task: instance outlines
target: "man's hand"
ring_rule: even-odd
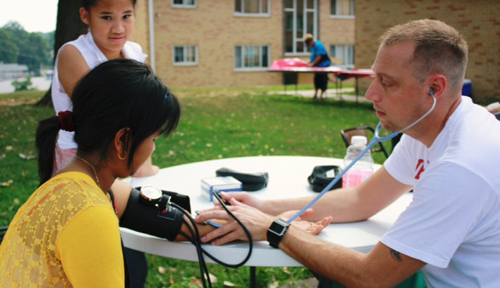
[[[333,218],[330,216],[322,219],[322,220],[314,222],[303,220],[299,217],[290,224],[301,229],[313,235],[317,235],[326,227],[330,224]],[[294,216],[298,211],[294,210],[292,211],[288,211],[281,214],[277,217],[282,219],[287,220]],[[300,216],[307,216],[313,214],[313,209],[308,209]]]
[[[224,226],[209,233],[201,238],[202,242],[209,242],[213,245],[220,245],[237,240],[249,241],[244,231],[241,227],[222,207],[218,206],[204,211],[199,211],[200,215],[196,217],[195,221],[199,223],[211,219],[218,219],[228,221]],[[262,241],[267,240],[267,230],[270,226],[276,217],[264,213],[254,208],[244,204],[231,197],[230,203],[232,205],[227,207],[245,226],[249,231],[254,241]],[[320,221],[314,222],[304,221],[299,218],[291,224],[315,235],[322,231],[331,221],[332,217],[326,217]],[[286,220],[293,216],[298,211],[289,211],[280,215],[280,218]],[[304,216],[311,214],[313,210],[309,209],[304,214]]]
[[[257,209],[263,211],[264,205],[263,201],[252,195],[246,192],[221,192],[220,194],[223,199],[227,201],[230,201],[232,197],[233,198],[237,200],[239,202]],[[219,202],[214,200],[215,206],[220,206]]]

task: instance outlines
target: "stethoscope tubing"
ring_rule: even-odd
[[[433,97],[433,105],[424,115],[414,122],[406,127],[400,130],[383,137],[380,137],[379,134],[382,128],[381,122],[379,122],[374,132],[374,136],[372,140],[367,145],[365,149],[348,165],[312,200],[303,208],[287,221],[290,223],[299,217],[307,210],[313,205],[340,180],[343,176],[360,158],[369,150],[375,145],[380,142],[383,142],[391,139],[395,137],[400,133],[412,127],[417,124],[429,115],[434,109],[437,101],[433,94],[430,95]]]

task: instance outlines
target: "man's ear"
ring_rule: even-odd
[[[131,132],[130,128],[126,127],[119,130],[115,135],[113,143],[118,154],[118,158],[122,160],[123,160],[128,156],[131,144]]]
[[[430,78],[429,83],[429,91],[432,90],[433,94],[433,96],[437,99],[441,98],[444,94],[444,92],[448,86],[448,84],[447,80],[445,76],[441,74],[435,74]]]
[[[81,7],[79,10],[80,17],[82,22],[89,26],[90,20],[90,13],[85,8]]]

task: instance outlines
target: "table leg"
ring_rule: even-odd
[[[344,99],[343,100],[342,93],[342,86],[343,80],[339,78],[338,77],[337,82],[338,80],[337,93],[338,98],[342,103]]]
[[[256,286],[256,267],[252,266],[250,266],[250,286],[251,288],[255,288]]]
[[[340,94],[339,87],[339,80],[336,76],[335,79],[335,85],[336,95],[338,99]]]
[[[359,91],[358,82],[358,78],[356,75],[355,80],[355,91],[356,103],[358,103],[358,95]]]

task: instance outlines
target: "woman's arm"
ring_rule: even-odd
[[[112,210],[107,207],[99,206],[101,207],[92,207],[80,212],[64,227],[59,236],[56,243],[56,256],[61,262],[66,276],[74,287],[124,287],[124,268],[122,250],[120,240],[120,233],[117,220]]]
[[[116,180],[113,185],[112,189],[115,201],[118,211],[118,217],[121,219],[125,212],[126,211],[132,189],[132,188],[129,184],[122,181]],[[206,225],[196,224],[197,227],[200,234],[200,237],[216,229],[210,225]],[[184,217],[184,221],[180,227],[180,231],[187,235],[192,236],[189,228],[186,223],[191,223],[185,214]],[[174,222],[164,221],[164,226],[158,225],[158,229],[168,229],[168,225],[172,224],[171,225],[178,227]],[[178,234],[175,239],[175,241],[183,241],[188,240],[180,234]],[[130,214],[129,210],[128,216],[123,218],[138,217],[142,216],[138,213]],[[124,227],[127,227],[128,220],[125,219]],[[150,209],[159,209],[152,206]],[[220,224],[224,223],[224,221],[219,221]]]
[[[90,69],[84,58],[79,50],[75,46],[71,45],[65,45],[61,50],[59,54],[58,65],[58,76],[62,86],[69,97],[71,98],[74,89],[77,83]]]

